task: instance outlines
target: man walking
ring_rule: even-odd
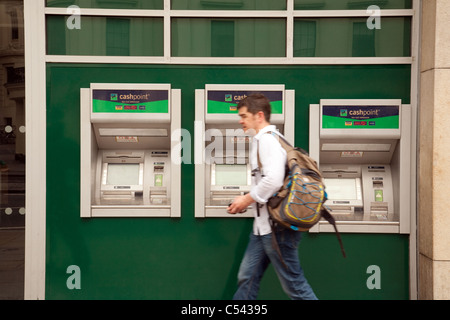
[[[266,202],[283,184],[285,175],[286,153],[274,135],[279,134],[275,126],[270,124],[271,107],[268,99],[263,94],[253,94],[240,101],[238,105],[239,122],[242,126],[245,133],[253,135],[252,146],[250,150],[250,162],[252,170],[252,187],[250,193],[236,197],[228,209],[228,213],[233,214],[240,212],[253,203],[254,219],[253,230],[238,273],[238,288],[233,298],[239,300],[252,300],[257,298],[260,282],[265,271],[272,262],[283,289],[291,299],[306,300],[316,300],[317,298],[305,277],[298,256],[298,245],[303,234],[277,225],[273,234],[269,218]],[[272,239],[275,235],[278,242],[282,258],[281,260],[279,254],[272,246]],[[262,168],[259,169],[257,151],[259,155],[259,159]]]

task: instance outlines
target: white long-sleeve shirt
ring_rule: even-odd
[[[269,216],[266,203],[269,198],[280,189],[283,184],[285,175],[285,167],[287,159],[285,151],[280,144],[276,135],[278,133],[268,134],[269,131],[273,132],[278,131],[274,125],[268,125],[259,131],[253,138],[250,153],[250,161],[252,172],[252,187],[250,193],[251,197],[257,202],[253,206],[254,218],[253,231],[255,235],[263,235],[271,233],[271,227],[269,221]],[[259,150],[259,159],[262,166],[262,170],[254,170],[259,168],[257,153]],[[259,210],[259,217],[256,207],[258,203],[263,205]]]

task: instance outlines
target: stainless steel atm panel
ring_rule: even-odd
[[[180,90],[171,88],[170,84],[91,84],[90,88],[81,89],[81,149],[80,188],[81,196],[80,203],[81,209],[80,216],[84,218],[101,217],[177,217],[181,216],[180,192],[181,188],[180,151],[173,146],[180,143]]]
[[[237,107],[238,102],[248,95],[257,92],[265,94],[271,101],[272,108],[271,121],[286,138],[294,144],[294,90],[285,90],[284,85],[231,85],[207,84],[204,89],[195,90],[195,105],[195,217],[199,218],[212,217],[253,217],[252,209],[242,214],[231,215],[226,212],[229,203],[238,195],[249,192],[251,187],[251,170],[248,158],[252,137],[244,133],[239,122]]]
[[[325,204],[329,207],[338,222],[340,232],[409,233],[411,225],[411,183],[412,179],[411,164],[411,132],[411,109],[409,105],[403,105],[400,100],[376,100],[321,100],[319,105],[310,105],[310,155],[317,161],[325,179],[326,190],[328,199]],[[321,221],[310,232],[328,232],[333,231],[325,221]]]

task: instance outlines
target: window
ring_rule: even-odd
[[[235,22],[226,20],[211,20],[211,57],[233,57],[235,50],[234,46],[235,40],[235,33],[234,28]]]
[[[316,57],[406,57],[411,55],[411,21],[410,17],[383,17],[381,24],[381,29],[368,29],[366,18],[355,18],[296,18],[294,21],[294,56],[299,57],[315,56]]]
[[[316,41],[316,21],[306,20],[301,20],[299,19],[295,21],[294,28],[294,56],[299,57],[315,57]]]
[[[357,57],[371,57],[375,56],[375,29],[371,29],[367,28],[366,22],[353,22],[353,35],[352,52],[352,56]]]
[[[172,0],[171,5],[173,10],[286,10],[286,0],[256,0],[258,1],[252,0]]]
[[[294,9],[297,10],[366,10],[369,6],[374,5],[378,6],[381,9],[412,9],[412,0],[294,0]]]
[[[94,8],[117,9],[163,9],[164,4],[164,0],[67,0],[63,1],[59,0],[46,0],[46,7],[59,7],[66,8],[71,5],[76,5],[82,8]]]
[[[172,21],[172,55],[178,57],[281,57],[285,56],[286,38],[286,23],[284,19],[227,19],[223,20],[219,19],[201,18],[174,18]]]
[[[47,29],[47,55],[94,56],[117,56],[113,61],[126,61],[120,57],[137,56],[148,57],[147,63],[181,63],[183,59],[189,64],[196,57],[228,59],[209,59],[215,62],[234,63],[235,58],[277,58],[276,63],[299,63],[303,60],[294,58],[312,57],[323,58],[331,57],[340,58],[363,57],[390,58],[411,57],[412,0],[231,0],[131,0],[47,0],[47,6],[54,7],[46,13]],[[67,7],[73,4],[82,6],[81,29],[66,27],[70,16],[67,12]],[[368,18],[366,11],[373,4],[381,9],[381,28],[373,29],[366,25]],[[247,59],[252,64],[269,63],[269,59]],[[392,59],[393,62],[405,63],[406,59]],[[61,57],[49,57],[57,61],[61,61]],[[379,63],[375,60],[365,60],[369,63]],[[383,15],[383,10],[389,10],[388,15]]]
[[[130,41],[129,37],[130,33],[130,19],[110,18],[106,18],[106,56],[126,56],[130,55]]]
[[[115,17],[83,16],[80,29],[68,29],[66,26],[67,16],[51,15],[47,17],[47,53],[53,55],[82,55],[105,56],[163,56],[163,18]]]

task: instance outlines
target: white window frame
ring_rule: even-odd
[[[170,0],[164,0],[164,9],[160,10],[112,9],[82,8],[80,16],[98,16],[145,17],[149,18],[158,17],[164,19],[164,56],[110,56],[46,55],[46,62],[63,63],[125,63],[157,64],[236,65],[257,65],[261,64],[294,65],[308,65],[341,64],[350,65],[403,64],[412,64],[413,57],[293,57],[294,18],[302,17],[307,18],[332,18],[371,17],[365,10],[294,10],[294,0],[287,0],[287,10],[277,10],[273,11],[267,10],[170,10]],[[286,57],[281,57],[171,57],[171,18],[181,18],[179,17],[195,18],[286,18]],[[380,10],[380,17],[414,17],[414,9],[396,9],[394,10]],[[67,15],[67,8],[46,7],[44,15]]]
[[[301,17],[315,18],[346,17],[369,17],[365,10],[311,10],[306,11],[294,10],[294,0],[287,0],[287,10],[279,11],[225,11],[170,10],[170,0],[164,0],[164,10],[81,9],[81,16],[96,15],[105,16],[164,17],[164,57],[139,57],[46,55],[46,15],[67,15],[67,8],[45,8],[45,0],[24,0],[26,83],[26,156],[26,208],[25,279],[25,299],[45,299],[46,230],[46,63],[94,63],[147,64],[242,65],[350,65],[405,64],[411,66],[411,105],[413,109],[413,117],[417,119],[419,75],[419,62],[420,24],[421,0],[413,0],[413,9],[389,10],[380,10],[381,17],[412,17],[411,57],[293,57],[294,18]],[[205,17],[286,18],[287,27],[286,40],[286,57],[279,58],[203,57],[171,57],[170,37],[172,17]],[[417,299],[417,243],[416,232],[410,232],[410,299]],[[414,210],[411,221],[411,230],[416,230],[416,174],[414,170],[411,188],[411,206]],[[416,150],[413,150],[411,168],[416,169]]]

